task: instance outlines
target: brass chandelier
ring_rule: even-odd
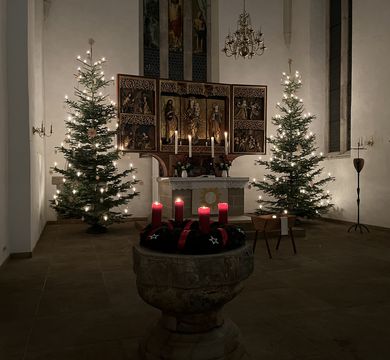
[[[264,52],[266,48],[264,42],[263,34],[261,31],[261,29],[257,32],[254,31],[251,24],[251,19],[249,14],[246,10],[245,4],[245,0],[244,1],[243,13],[242,11],[237,22],[237,29],[232,35],[229,30],[229,34],[225,37],[225,45],[222,51],[225,55],[229,57],[233,56],[237,59],[238,57],[247,58],[251,58],[255,55],[261,56]]]

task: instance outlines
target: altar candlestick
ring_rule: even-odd
[[[200,231],[203,233],[209,233],[210,229],[210,208],[208,207],[203,206],[198,208],[199,222]]]
[[[178,222],[183,222],[184,218],[184,201],[181,199],[179,198],[175,200],[175,221]]]
[[[214,152],[214,137],[211,137],[211,156],[213,159],[215,155]]]
[[[190,135],[188,135],[189,149],[189,158],[192,158],[192,136]]]
[[[218,203],[219,218],[218,219],[219,223],[223,224],[227,224],[228,222],[228,207],[229,209],[228,203]]]
[[[162,214],[162,210],[163,206],[162,204],[158,202],[154,202],[152,205],[152,227],[155,228],[161,225]]]
[[[179,154],[178,153],[178,132],[179,131],[175,130],[175,155]]]
[[[228,134],[225,130],[224,134],[225,144],[225,155],[228,155]]]

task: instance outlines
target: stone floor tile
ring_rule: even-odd
[[[100,269],[104,272],[109,271],[113,271],[117,270],[118,271],[122,270],[123,271],[127,271],[132,270],[133,266],[132,255],[130,254],[99,254],[99,263]]]
[[[47,277],[45,284],[45,291],[52,290],[68,288],[72,289],[78,289],[82,290],[90,288],[100,287],[104,286],[102,274],[98,271],[75,271],[73,270],[68,272],[62,271],[50,272]]]
[[[273,259],[268,259],[263,240],[258,242],[255,257],[255,269],[241,294],[226,306],[224,311],[240,328],[248,351],[254,360],[381,360],[390,358],[390,350],[388,344],[390,316],[390,231],[373,229],[369,234],[348,234],[346,225],[318,222],[306,222],[306,238],[296,238],[298,254],[294,256],[288,239],[284,239],[279,251],[275,251],[276,240],[271,238]],[[106,234],[92,235],[85,233],[86,226],[82,224],[50,225],[46,227],[31,259],[10,261],[0,269],[0,360],[23,360],[24,346],[28,340],[26,359],[125,359],[138,360],[137,351],[139,341],[160,316],[159,311],[144,303],[138,295],[132,268],[132,246],[138,242],[138,231],[128,223],[113,226]]]
[[[29,353],[24,360],[124,360],[129,359],[122,348],[120,341],[105,341],[98,343],[62,348],[51,351],[36,353]]]
[[[19,357],[21,360],[24,354],[28,339],[32,329],[34,319],[32,317],[13,321],[0,321],[0,359],[5,360],[9,358],[11,359]]]
[[[42,290],[37,288],[22,288],[15,290],[0,290],[0,324],[4,321],[8,322],[11,321],[17,321],[34,317],[36,314],[37,308],[42,294]]]
[[[125,353],[128,360],[141,360],[138,353],[139,346],[139,342],[140,342],[142,338],[132,338],[130,339],[122,339],[121,342]]]
[[[61,316],[50,316],[38,318],[35,320],[31,335],[27,349],[28,353],[35,353],[54,352],[60,349],[75,346],[98,343],[117,340],[119,336],[116,324],[111,312],[108,310],[104,311],[87,311],[80,313],[74,313]]]
[[[91,284],[82,288],[72,287],[73,288],[65,287],[61,287],[49,289],[44,291],[42,298],[39,304],[37,315],[38,317],[49,316],[57,316],[69,313],[80,313],[93,310],[105,310],[110,307],[108,295],[102,282],[101,284],[97,285]]]

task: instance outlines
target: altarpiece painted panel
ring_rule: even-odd
[[[211,137],[214,137],[215,158],[225,153],[225,131],[228,135],[228,153],[233,155],[248,154],[264,154],[266,150],[266,106],[267,86],[234,85],[211,83],[200,83],[188,81],[161,80],[137,76],[125,75],[118,75],[118,111],[119,115],[118,140],[118,146],[122,151],[131,152],[146,152],[168,156],[175,154],[175,130],[178,136],[178,156],[187,155],[189,150],[189,134],[192,138],[192,153],[206,156],[211,154]]]
[[[224,153],[224,131],[229,131],[230,86],[223,84],[199,83],[182,81],[160,80],[159,84],[160,102],[160,150],[163,152],[174,152],[175,130],[178,130],[179,144],[179,152],[188,152],[188,135],[192,135],[192,151],[195,153],[210,153],[210,140],[213,135],[215,139],[215,154]]]
[[[157,149],[156,136],[157,115],[156,114],[157,105],[156,90],[156,80],[136,76],[122,75],[118,75],[118,104],[119,116],[118,139],[118,145],[120,149],[124,151],[143,152],[155,151]]]
[[[266,143],[265,139],[266,135],[266,96],[267,90],[266,86],[232,85],[232,94],[233,98],[232,105],[232,112],[233,124],[232,128],[233,148],[233,153],[247,154],[260,153],[265,154],[266,150]]]

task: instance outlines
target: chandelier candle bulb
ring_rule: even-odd
[[[191,158],[192,158],[192,136],[190,135],[188,135],[189,148],[188,150],[189,154],[188,157]]]
[[[199,224],[200,229],[202,233],[209,233],[210,229],[210,208],[208,207],[203,206],[198,208]]]
[[[211,140],[211,156],[213,159],[215,155],[214,152],[214,138],[212,135]]]
[[[221,224],[227,224],[228,222],[228,207],[229,209],[228,203],[218,203],[218,213],[219,211],[218,222]]]
[[[160,226],[161,225],[162,217],[162,213],[163,205],[157,201],[152,204],[152,227],[155,228]]]
[[[175,221],[178,222],[183,222],[184,218],[184,201],[181,199],[179,198],[175,200]]]
[[[178,153],[178,132],[176,129],[174,133],[175,139],[175,155],[179,154]]]

